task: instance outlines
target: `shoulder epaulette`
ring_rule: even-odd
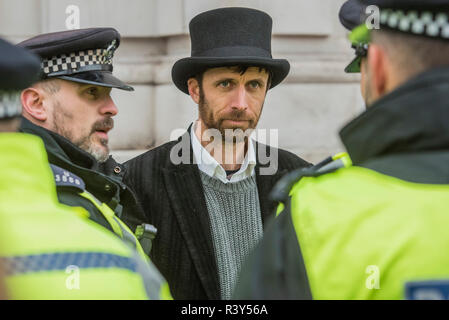
[[[50,164],[54,177],[55,182],[57,187],[73,187],[83,191],[85,190],[85,184],[83,180],[79,177],[72,173],[64,169],[52,164]]]
[[[287,174],[278,181],[273,189],[270,194],[270,200],[277,202],[285,202],[288,198],[291,189],[295,184],[297,182],[304,177],[315,177],[329,173],[341,168],[351,166],[351,161],[347,153],[340,153],[332,157],[329,157],[318,163],[318,164],[308,168],[297,169]]]

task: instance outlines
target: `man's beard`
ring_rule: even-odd
[[[220,133],[222,138],[222,142],[233,142],[233,143],[245,141],[256,127],[260,118],[250,118],[246,111],[242,110],[233,110],[229,113],[227,113],[225,118],[215,118],[213,112],[212,108],[207,100],[201,87],[200,88],[200,94],[198,106],[199,106],[199,114],[200,118],[206,127],[206,129],[217,129]],[[247,127],[225,127],[223,123],[227,120],[240,121],[247,121]],[[261,112],[263,108],[263,104],[262,103]]]
[[[101,139],[99,140],[102,147],[98,146],[94,140],[95,137],[94,134],[97,130],[101,129],[108,128],[112,129],[114,124],[112,117],[107,117],[102,120],[98,121],[94,123],[90,132],[85,136],[75,140],[73,133],[66,128],[64,119],[70,119],[72,115],[65,114],[64,115],[60,108],[54,108],[53,117],[54,123],[52,132],[53,131],[66,138],[76,146],[85,151],[94,157],[97,161],[101,163],[106,161],[109,157],[108,139]]]
[[[110,116],[100,121],[95,122],[91,131],[89,135],[73,143],[83,150],[87,152],[93,156],[98,162],[102,163],[106,161],[109,157],[109,153],[108,140],[106,139],[99,139],[100,143],[104,148],[100,147],[93,141],[94,137],[94,133],[99,129],[107,127],[113,128],[113,120]]]

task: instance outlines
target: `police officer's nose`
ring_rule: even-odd
[[[101,106],[100,111],[101,114],[104,115],[114,116],[118,113],[118,109],[114,102],[110,96],[109,95],[106,99],[105,103]]]

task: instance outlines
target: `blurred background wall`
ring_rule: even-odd
[[[119,161],[124,161],[149,149],[168,141],[175,129],[186,129],[197,116],[197,107],[192,100],[173,85],[171,79],[171,67],[176,60],[190,55],[190,40],[188,34],[188,22],[198,13],[219,7],[242,6],[263,10],[273,17],[272,53],[274,58],[287,58],[291,65],[290,74],[283,83],[268,93],[258,128],[278,130],[279,147],[289,150],[310,161],[316,162],[329,155],[344,150],[338,139],[338,131],[345,123],[363,110],[363,103],[360,93],[359,76],[344,74],[343,69],[353,57],[353,52],[347,39],[347,31],[339,24],[338,11],[344,0],[119,0],[0,0],[0,36],[16,43],[41,33],[66,30],[67,20],[72,14],[67,9],[71,4],[79,7],[79,27],[114,27],[122,34],[122,42],[114,57],[114,72],[118,77],[134,86],[135,92],[112,90],[113,97],[119,109],[110,139],[113,155]]]

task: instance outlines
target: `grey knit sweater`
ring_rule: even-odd
[[[207,206],[211,223],[211,229],[216,259],[219,275],[221,295],[221,299],[230,299],[240,271],[242,264],[250,252],[262,237],[263,231],[258,193],[257,189],[256,180],[254,175],[244,180],[238,182],[225,184],[219,180],[211,177],[200,171],[201,179],[203,184]]]

